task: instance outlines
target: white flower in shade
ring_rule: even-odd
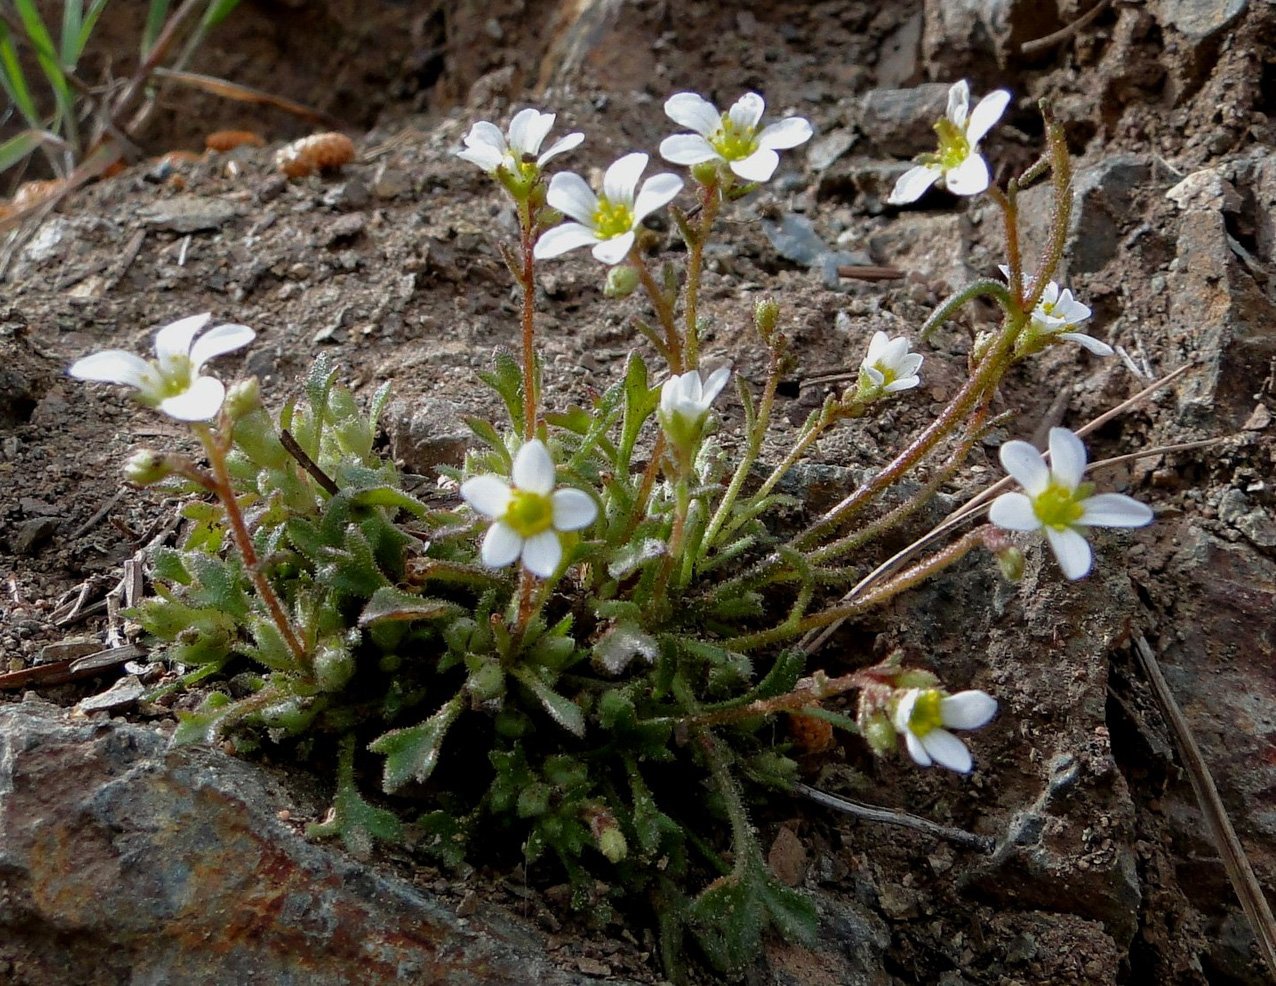
[[[990,506],[989,519],[995,525],[1013,531],[1043,531],[1065,576],[1074,580],[1088,575],[1092,565],[1092,551],[1082,531],[1092,526],[1127,528],[1140,527],[1152,522],[1154,512],[1146,505],[1122,494],[1093,494],[1093,485],[1081,482],[1087,463],[1087,453],[1081,440],[1069,429],[1056,427],[1049,432],[1050,466],[1030,443],[1015,440],[1004,443],[999,452],[1004,469],[1023,487],[1024,493],[1008,492],[997,497]]]
[[[1051,342],[1058,339],[1075,342],[1097,356],[1110,356],[1115,352],[1110,346],[1089,335],[1074,330],[1093,315],[1091,309],[1074,297],[1069,289],[1060,289],[1056,282],[1050,281],[1044,289],[1040,300],[1032,312],[1026,334],[1017,347],[1022,354],[1038,351]],[[1002,264],[999,268],[1004,276],[1009,280],[1009,268]]]
[[[763,98],[754,92],[745,93],[725,114],[699,95],[691,92],[679,92],[665,102],[665,112],[675,122],[696,132],[670,136],[661,142],[659,154],[671,163],[688,166],[715,160],[724,162],[734,174],[750,182],[765,182],[773,176],[779,161],[777,151],[797,147],[812,137],[811,124],[805,118],[789,117],[759,129],[765,105]]]
[[[946,115],[935,124],[940,143],[937,153],[920,155],[918,164],[900,177],[888,198],[889,203],[899,205],[917,201],[936,181],[941,181],[950,192],[963,196],[977,195],[989,188],[990,178],[988,166],[978,151],[979,142],[1002,116],[1010,100],[1010,92],[999,89],[983,97],[973,110],[969,110],[970,93],[968,83],[963,80],[950,87]]]
[[[538,179],[542,168],[553,158],[580,145],[584,138],[582,133],[574,132],[559,139],[542,153],[540,149],[555,121],[555,114],[539,112],[531,107],[516,114],[511,120],[507,133],[503,134],[497,126],[487,121],[475,122],[463,140],[465,148],[456,152],[457,156],[477,165],[491,175],[502,169],[519,182],[529,186]]]
[[[574,219],[545,232],[536,243],[533,254],[539,259],[552,258],[579,247],[593,245],[592,255],[603,264],[614,265],[626,258],[635,241],[637,229],[645,217],[673,200],[684,186],[682,180],[673,174],[663,173],[650,177],[638,188],[639,179],[648,162],[648,154],[632,153],[617,160],[605,171],[602,194],[598,196],[580,176],[568,172],[556,173],[551,181],[547,196],[548,205]]]
[[[254,330],[244,325],[222,324],[199,334],[212,316],[204,313],[176,321],[159,330],[155,340],[156,360],[149,361],[123,350],[107,350],[78,359],[69,370],[70,375],[79,379],[120,384],[134,388],[139,401],[178,420],[192,422],[209,420],[217,414],[225,398],[225,387],[218,379],[199,375],[204,363],[215,357],[243,347],[255,338]]]
[[[861,364],[858,389],[860,397],[865,400],[873,400],[885,394],[898,392],[916,387],[920,381],[918,371],[923,361],[923,355],[909,351],[909,341],[905,335],[890,339],[885,332],[877,331],[871,338],[868,351]]]
[[[699,371],[695,370],[671,377],[662,384],[658,417],[671,443],[680,450],[691,451],[700,437],[712,403],[728,382],[731,370],[729,366],[720,368],[703,380]]]
[[[550,453],[541,440],[531,440],[522,445],[513,461],[511,483],[491,473],[467,479],[460,488],[461,497],[476,511],[493,520],[481,547],[481,559],[488,567],[503,567],[521,558],[523,566],[536,577],[548,578],[554,574],[562,559],[561,533],[579,530],[591,524],[597,516],[597,504],[586,492],[573,488],[554,489],[555,469]]]
[[[912,688],[904,692],[899,698],[893,720],[896,729],[904,738],[909,753],[917,764],[928,767],[935,763],[961,773],[968,773],[972,768],[972,758],[965,744],[949,729],[977,729],[987,724],[997,712],[998,702],[982,690],[966,690],[950,696],[935,688]]]

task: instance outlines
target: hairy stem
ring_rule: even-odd
[[[676,321],[673,307],[662,288],[658,285],[642,257],[639,249],[636,244],[629,254],[628,261],[638,274],[641,282],[655,310],[658,319],[665,332],[665,343],[671,371],[677,375],[686,369],[682,342]]]

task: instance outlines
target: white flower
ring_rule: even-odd
[[[155,340],[156,359],[148,362],[132,353],[120,350],[109,350],[89,355],[75,362],[69,370],[70,375],[79,379],[121,384],[135,388],[139,401],[181,421],[204,421],[216,416],[226,395],[224,386],[218,379],[199,375],[205,361],[248,345],[256,335],[250,327],[236,324],[219,325],[194,338],[212,318],[209,312],[176,321],[159,330]]]
[[[481,547],[481,559],[488,567],[503,567],[519,559],[530,573],[542,578],[553,576],[563,558],[560,533],[579,530],[591,524],[597,516],[597,505],[586,492],[573,488],[554,489],[555,467],[548,449],[539,439],[524,443],[514,458],[512,470],[512,485],[498,475],[486,474],[466,480],[460,488],[461,497],[475,510],[493,520]]]
[[[679,449],[692,450],[699,438],[712,403],[727,383],[731,370],[729,366],[720,368],[703,381],[697,369],[670,378],[662,385],[658,417],[670,441]]]
[[[989,188],[990,178],[988,166],[978,151],[979,142],[1002,116],[1011,97],[1007,90],[998,90],[984,96],[972,111],[968,111],[970,95],[968,83],[963,79],[949,89],[947,114],[934,125],[939,137],[938,153],[922,155],[917,159],[919,163],[899,178],[888,200],[892,204],[900,205],[916,201],[937,181],[942,181],[949,191],[957,195],[968,196],[979,194]]]
[[[905,335],[890,339],[885,332],[877,331],[871,338],[868,351],[862,362],[859,384],[860,397],[869,401],[887,393],[893,393],[917,387],[920,381],[918,371],[923,361],[923,355],[909,351],[909,341]]]
[[[1017,347],[1021,353],[1036,352],[1052,341],[1059,339],[1075,342],[1097,356],[1110,356],[1115,352],[1110,346],[1086,334],[1072,330],[1091,317],[1092,310],[1074,297],[1069,289],[1060,289],[1056,282],[1050,281],[1044,289],[1040,300],[1031,315],[1026,336]],[[1010,272],[1008,266],[1000,265],[1001,272],[1008,280]]]
[[[491,175],[503,168],[511,177],[530,184],[538,178],[541,170],[549,160],[580,145],[584,138],[583,133],[575,132],[562,137],[542,153],[540,148],[555,120],[555,114],[543,113],[528,107],[516,114],[510,122],[507,134],[502,134],[498,127],[487,121],[475,122],[463,140],[465,148],[456,152],[457,156],[475,164]]]
[[[997,712],[998,702],[982,690],[966,690],[950,696],[935,688],[905,690],[898,702],[893,721],[897,731],[904,736],[908,752],[918,765],[927,766],[937,763],[956,772],[967,773],[972,769],[971,755],[962,741],[948,729],[977,729],[987,724]]]
[[[602,263],[613,265],[626,258],[635,240],[635,231],[646,216],[671,202],[682,189],[683,181],[673,174],[663,173],[649,177],[638,191],[638,181],[648,161],[648,154],[632,153],[620,158],[609,167],[604,176],[602,194],[597,196],[581,176],[568,172],[556,173],[551,181],[547,196],[547,204],[577,221],[564,223],[545,232],[536,243],[533,254],[539,259],[552,258],[579,247],[593,244],[592,255]]]
[[[670,136],[661,142],[660,155],[673,164],[693,165],[712,160],[724,161],[736,175],[750,182],[763,182],[769,180],[778,166],[778,150],[796,147],[810,139],[812,132],[811,124],[801,117],[789,117],[758,130],[765,106],[763,98],[754,92],[745,93],[726,113],[720,113],[714,105],[694,92],[679,92],[665,102],[665,112],[675,122],[696,132]]]
[[[1056,427],[1049,432],[1050,466],[1030,443],[1010,440],[1001,446],[1000,459],[1005,469],[1024,489],[1025,493],[1009,492],[1001,495],[990,505],[989,518],[994,525],[1013,531],[1043,531],[1065,576],[1074,580],[1087,576],[1092,564],[1092,551],[1082,531],[1091,526],[1130,528],[1144,526],[1152,521],[1153,513],[1149,507],[1127,496],[1119,494],[1093,494],[1092,484],[1082,482],[1087,460],[1086,450],[1080,439],[1068,429]]]

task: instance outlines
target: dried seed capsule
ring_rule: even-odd
[[[291,178],[304,177],[319,171],[338,169],[353,160],[355,153],[353,142],[342,133],[328,132],[311,135],[293,142],[280,149],[276,154],[276,165],[282,173]]]
[[[835,742],[832,724],[826,720],[791,712],[788,721],[789,733],[797,747],[804,753],[812,754],[825,752],[833,747]]]
[[[216,152],[226,152],[241,146],[263,147],[265,143],[264,138],[253,131],[241,130],[221,130],[207,134],[205,138],[205,149]]]

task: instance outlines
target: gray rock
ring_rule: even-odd
[[[819,271],[827,287],[836,287],[839,282],[838,268],[842,266],[867,264],[871,262],[864,253],[833,250],[819,237],[810,221],[804,217],[793,213],[786,213],[778,224],[765,219],[762,223],[763,231],[772,245],[781,256],[796,263]]]
[[[942,78],[972,77],[990,84],[997,80],[991,61],[1000,69],[1019,59],[1019,48],[1024,42],[1045,36],[1062,26],[1055,3],[1042,3],[1037,0],[925,0],[922,51],[928,70]]]
[[[0,708],[0,968],[21,967],[27,986],[198,983],[208,986],[344,986],[351,984],[588,983],[588,978],[555,969],[545,956],[542,938],[510,916],[484,905],[464,921],[446,904],[403,880],[357,864],[329,847],[308,842],[278,816],[283,807],[313,814],[320,809],[300,785],[292,789],[259,767],[199,747],[170,750],[166,739],[152,728],[116,721],[87,721],[48,704],[26,702]]]
[[[217,229],[241,214],[237,205],[224,199],[192,195],[178,195],[171,198],[158,201],[142,209],[140,214],[143,221],[152,226],[181,234]]]
[[[807,151],[807,166],[817,174],[825,170],[852,147],[857,136],[849,130],[839,129],[818,136],[811,142]]]
[[[390,443],[392,457],[410,471],[423,475],[433,475],[439,465],[461,466],[466,452],[474,437],[464,422],[462,409],[452,402],[437,398],[424,398],[411,403],[400,400],[392,401],[387,407],[383,418]]]
[[[20,522],[16,526],[11,542],[11,548],[14,554],[21,556],[34,555],[52,535],[59,525],[59,519],[48,517],[39,517]]]
[[[867,139],[881,152],[898,157],[909,158],[926,151],[934,151],[936,144],[936,136],[933,128],[935,121],[945,114],[949,85],[929,83],[905,89],[873,89],[864,95],[861,106],[861,127]]]
[[[1168,24],[1194,41],[1202,41],[1221,31],[1230,25],[1246,10],[1247,0],[1161,0],[1156,10],[1158,19],[1163,23]]]

